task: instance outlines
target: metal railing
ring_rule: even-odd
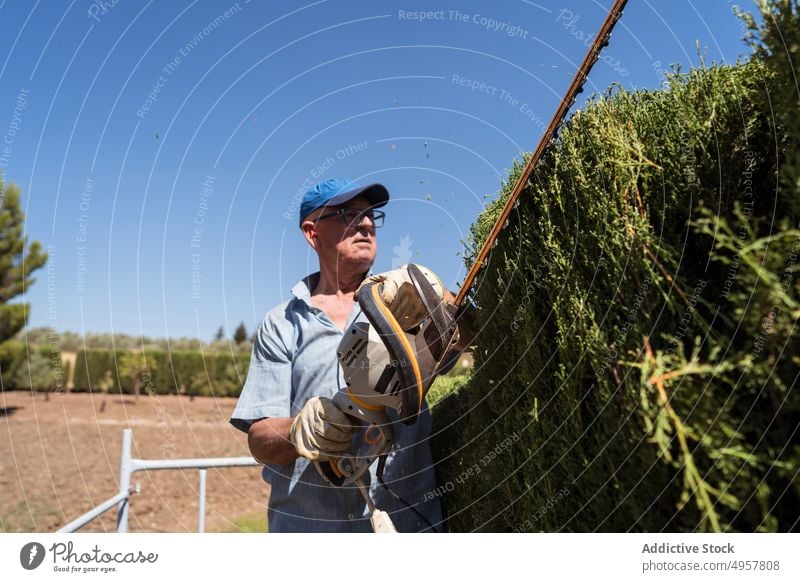
[[[117,533],[127,533],[130,498],[133,494],[139,492],[139,487],[131,484],[132,474],[138,471],[152,470],[199,469],[198,532],[205,532],[206,479],[207,469],[252,466],[260,466],[260,463],[251,457],[235,457],[180,459],[150,460],[131,458],[132,430],[124,428],[122,438],[119,492],[111,498],[59,529],[57,533],[67,533],[76,531],[85,525],[111,509],[117,506]]]

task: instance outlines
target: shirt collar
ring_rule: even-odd
[[[300,280],[291,290],[292,295],[310,305],[311,290],[315,287],[319,280],[320,272],[316,272]]]
[[[311,292],[319,281],[320,275],[319,271],[305,277],[301,280],[292,288],[291,292],[293,296],[311,306]],[[371,270],[366,273],[365,279],[373,275],[375,273]]]

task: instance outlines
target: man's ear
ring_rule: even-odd
[[[317,235],[314,222],[310,220],[305,220],[301,225],[301,230],[309,245],[316,250],[317,248]]]

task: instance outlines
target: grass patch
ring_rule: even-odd
[[[268,533],[268,528],[265,515],[262,513],[258,513],[240,517],[235,519],[216,531],[218,533]]]

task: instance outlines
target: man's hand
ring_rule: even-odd
[[[409,330],[418,325],[427,314],[426,310],[415,289],[406,266],[396,269],[369,277],[364,281],[356,292],[356,299],[361,287],[369,283],[382,283],[381,298],[405,331]],[[433,287],[438,296],[443,299],[446,290],[438,277],[431,271],[421,265],[417,265]]]
[[[289,438],[299,455],[313,461],[331,461],[336,459],[349,448],[352,433],[355,429],[354,422],[329,399],[322,397],[314,397],[308,401],[298,415],[294,419],[289,430]]]

